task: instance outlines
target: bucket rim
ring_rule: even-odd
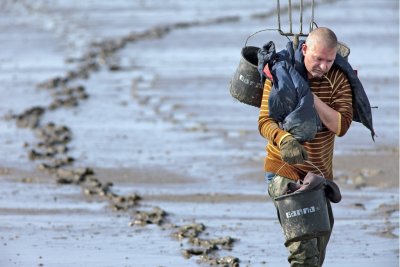
[[[261,48],[256,46],[244,46],[241,50],[241,59],[243,60],[251,66],[256,69],[257,69],[258,66],[254,64],[249,60],[246,57],[244,53],[245,49],[248,48],[252,49],[257,50],[257,54],[258,52]]]
[[[247,50],[247,48],[260,50],[261,48],[257,46],[244,46],[243,48],[242,46],[241,53],[242,55],[244,51],[246,48]]]
[[[287,198],[304,194],[311,193],[319,191],[323,192],[325,190],[322,187],[320,188],[307,190],[305,191],[296,191],[292,193],[279,196],[274,198],[275,201],[279,201],[279,200]]]

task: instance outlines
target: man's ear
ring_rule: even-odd
[[[306,43],[303,43],[302,46],[302,51],[304,57],[307,49],[307,47]]]

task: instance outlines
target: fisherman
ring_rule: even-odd
[[[316,168],[321,171],[324,177],[329,180],[333,180],[333,172],[332,167],[334,143],[336,136],[340,137],[346,134],[353,119],[352,90],[350,83],[345,73],[334,64],[337,52],[338,41],[334,32],[328,28],[320,27],[310,32],[305,42],[300,43],[301,59],[299,68],[304,70],[305,79],[312,93],[315,110],[322,124],[321,128],[312,140],[301,143],[289,132],[279,127],[282,123],[270,117],[269,106],[269,97],[275,81],[269,70],[272,67],[267,64],[264,70],[267,79],[264,84],[263,94],[258,123],[259,132],[268,142],[266,148],[267,153],[264,163],[265,176],[268,184],[268,193],[272,200],[281,195],[288,183],[295,181],[302,180],[308,172],[317,172]],[[331,232],[327,235],[307,240],[295,242],[286,242],[285,246],[290,250],[288,260],[291,266],[305,266],[309,267],[322,266]],[[330,225],[332,230],[334,221],[331,206],[327,199]],[[312,162],[309,165],[306,161]]]

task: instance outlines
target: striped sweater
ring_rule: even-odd
[[[353,114],[352,103],[352,93],[350,85],[345,74],[333,65],[329,72],[323,78],[319,79],[318,78],[309,80],[310,90],[325,103],[339,113],[339,123],[338,132],[334,133],[330,131],[325,127],[317,133],[314,139],[308,142],[302,143],[308,154],[308,159],[312,164],[307,163],[303,164],[290,165],[282,161],[280,154],[279,143],[289,134],[280,128],[277,122],[269,117],[268,100],[272,84],[269,80],[265,82],[258,123],[258,127],[261,135],[268,140],[266,148],[267,153],[264,163],[264,170],[268,172],[276,173],[282,176],[295,180],[301,179],[305,176],[307,172],[311,171],[317,174],[323,173],[324,177],[328,179],[333,179],[332,165],[335,135],[340,137],[346,133],[350,126]]]

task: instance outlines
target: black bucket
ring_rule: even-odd
[[[285,195],[275,198],[275,200],[279,213],[280,220],[285,236],[286,242],[293,242],[311,239],[320,236],[328,234],[331,230],[329,219],[326,196],[323,188],[318,190],[314,190],[294,193]]]
[[[261,77],[259,73],[257,68],[258,64],[258,59],[257,54],[260,48],[252,46],[244,46],[241,51],[241,59],[234,75],[230,83],[230,92],[232,96],[241,102],[250,105],[257,107],[260,107],[262,98],[263,90],[263,86],[261,82]]]

